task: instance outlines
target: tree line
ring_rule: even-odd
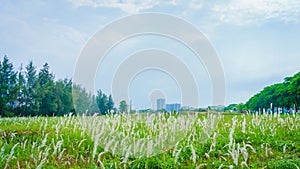
[[[65,79],[55,80],[54,74],[50,71],[49,66],[46,62],[39,71],[31,60],[25,68],[21,67],[19,71],[15,70],[13,65],[6,55],[0,63],[0,117],[23,116],[61,116],[71,112],[74,114],[83,114],[81,113],[91,114],[96,113],[105,114],[116,111],[113,100],[111,95],[106,95],[100,89],[96,95],[92,95],[79,85],[73,85],[71,79]]]
[[[264,88],[264,89],[253,96],[245,103],[235,104],[231,104],[226,107],[225,106],[225,111],[233,110],[238,112],[255,111],[266,109],[272,110],[272,112],[278,111],[274,108],[283,108],[287,110],[293,109],[297,112],[299,111],[300,103],[300,72],[299,72],[297,73],[291,77],[286,77],[283,82],[271,85]]]
[[[294,107],[297,109],[300,105],[300,71],[293,76],[291,77],[286,77],[282,83],[278,83],[270,86],[265,87],[263,90],[256,94],[252,97],[246,102],[246,107],[250,109],[258,110],[260,108],[269,108],[280,107],[289,109]]]

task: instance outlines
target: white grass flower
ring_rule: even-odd
[[[148,157],[151,156],[153,149],[152,151],[153,145],[153,144],[152,140],[149,140],[147,146],[147,155]]]
[[[268,147],[268,143],[266,143],[265,154],[266,157],[268,157],[268,152],[269,148]]]
[[[245,162],[247,162],[248,158],[249,155],[247,150],[245,149],[247,148],[242,148],[240,149]]]
[[[196,153],[192,144],[189,146],[191,147],[192,155],[192,159],[195,165],[196,163]]]
[[[102,153],[99,153],[97,160],[97,161],[100,165],[100,167],[101,169],[105,169],[104,165],[100,159],[101,157],[105,152],[100,152]]]
[[[178,160],[180,152],[183,150],[181,149],[179,149],[176,154],[175,156],[174,163],[176,164]]]
[[[208,164],[204,163],[202,164],[196,165],[196,169],[200,169],[199,168],[207,165]]]
[[[88,139],[82,139],[78,145],[78,147],[80,147],[82,143],[86,141]]]
[[[28,139],[26,139],[23,144],[23,149],[25,150]]]
[[[247,168],[249,168],[246,162],[244,160],[241,164],[242,168],[244,166]]]
[[[205,153],[205,156],[208,160],[210,157],[208,153]]]
[[[235,141],[232,146],[231,151],[229,151],[229,153],[231,156],[235,165],[237,166],[238,165],[239,153],[240,149],[240,145],[238,142],[237,147],[237,149],[235,149],[236,145]]]
[[[220,159],[221,157],[224,161],[228,161],[227,160],[224,156],[220,156]]]
[[[232,119],[232,125],[229,136],[230,141],[229,144],[229,148],[232,146],[233,142],[233,135],[236,127],[237,119],[236,121],[236,117],[235,115]]]
[[[130,145],[127,150],[124,158],[123,159],[122,163],[126,164],[127,161],[130,155],[131,147]]]
[[[114,141],[114,139],[112,139],[107,143],[106,144],[105,148],[104,146],[104,151],[107,152],[108,152],[110,147]],[[123,143],[122,145],[124,145]],[[99,141],[98,140],[98,142],[99,142]],[[98,146],[98,145],[97,144],[97,146]]]
[[[45,136],[45,138],[44,138],[40,147],[44,147],[46,144],[48,136],[48,132]]]
[[[60,153],[58,157],[59,160],[61,160],[65,150],[67,149],[64,148]]]
[[[242,124],[242,132],[245,133],[246,133],[246,124],[247,122],[245,116],[244,117]]]
[[[13,156],[15,148],[20,144],[18,143],[16,143],[12,148],[9,156],[7,160],[6,164],[4,168],[5,169],[8,167],[8,164],[11,159]]]
[[[213,142],[212,143],[214,148],[216,145],[216,144],[218,133],[216,131],[213,136]]]
[[[253,151],[251,152],[256,153],[256,150],[249,144],[245,144],[244,142],[244,148],[250,147],[249,148]]]

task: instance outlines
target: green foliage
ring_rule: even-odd
[[[46,64],[44,64],[38,75],[38,83],[39,89],[38,87],[39,98],[38,98],[40,113],[42,115],[46,115],[50,116],[54,115],[57,109],[57,103],[55,90],[54,75],[49,72],[49,66],[46,62]]]
[[[230,104],[229,106],[225,107],[224,111],[227,112],[227,111],[231,111],[242,112],[242,111],[247,109],[245,104],[243,103],[239,103],[241,104]]]
[[[91,105],[91,97],[89,93],[83,88],[79,85],[74,84],[73,87],[73,101],[75,110],[77,114],[82,114],[88,112]]]
[[[114,103],[111,95],[108,96],[101,91],[102,90],[98,90],[97,92],[96,101],[97,104],[101,114],[104,115],[110,113],[110,111],[114,109]]]
[[[272,103],[273,107],[272,108],[276,107],[280,107],[291,108],[295,106],[296,108],[300,106],[300,72],[291,77],[287,77],[284,82],[265,87],[262,91],[258,93],[249,99],[246,104],[246,107],[253,110],[257,110],[260,108],[270,108]]]
[[[53,72],[51,74],[49,65],[45,63],[42,68],[38,71],[31,60],[23,71],[22,66],[19,72],[15,71],[13,65],[5,55],[2,62],[1,60],[0,63],[0,117],[15,116],[62,116],[71,112],[81,114],[85,113],[92,114],[99,112],[99,109],[97,103],[97,98],[89,93],[79,85],[73,85],[71,79],[55,80]],[[114,109],[114,103],[111,95],[107,97],[104,93],[100,96],[97,96],[99,98],[104,99],[105,105],[105,109],[103,115]]]
[[[276,169],[291,169],[298,168],[299,165],[300,167],[300,160],[284,160],[280,159],[282,160],[273,160],[269,162],[268,163],[268,168],[273,169],[273,168]]]
[[[22,114],[26,116],[33,115],[38,115],[39,113],[39,104],[38,99],[39,101],[39,95],[38,91],[39,85],[37,77],[37,71],[35,66],[34,66],[32,60],[26,67],[25,79],[25,83],[24,87],[22,91],[23,93],[24,103],[25,104],[21,105]]]
[[[123,113],[126,112],[127,112],[128,108],[128,106],[125,100],[121,100],[123,101],[120,101],[119,106],[119,112]]]
[[[14,115],[11,112],[14,108],[16,106],[16,102],[18,94],[17,75],[17,74],[14,70],[12,63],[10,63],[8,58],[6,57],[8,56],[4,56],[3,60],[4,61],[0,62],[0,116],[10,116]]]
[[[192,133],[183,134],[181,139],[176,145],[166,148],[159,154],[149,157],[143,156],[139,158],[127,158],[117,154],[113,154],[97,144],[98,136],[94,133],[94,137],[88,134],[85,127],[82,125],[84,121],[90,122],[95,120],[115,118],[115,116],[87,117],[33,117],[27,118],[17,117],[0,119],[0,168],[104,168],[146,168],[268,168],[291,169],[300,167],[300,138],[299,134],[300,120],[300,116],[287,116],[276,117],[272,115],[259,115],[255,116],[251,115],[240,115],[236,116],[228,115],[222,115],[215,129],[206,142],[197,137],[197,133],[201,132],[202,126],[197,123],[191,123],[196,130]],[[139,125],[131,132],[138,133],[142,133],[146,131],[148,125]],[[203,121],[206,115],[196,115],[197,121]],[[122,126],[117,125],[113,125],[116,130],[126,130]],[[102,131],[101,124],[98,129],[90,129],[93,131]],[[133,127],[138,124],[133,121],[130,125]],[[171,114],[165,114],[163,118],[168,118]],[[230,134],[233,140],[230,145]],[[109,147],[114,147],[115,141]],[[158,123],[159,127],[164,123]],[[106,132],[111,133],[111,129]]]
[[[73,101],[72,96],[72,81],[67,79],[63,79],[65,80],[60,80],[55,83],[55,89],[54,93],[56,94],[57,108],[55,112],[56,115],[63,115],[67,114],[74,109]]]
[[[237,106],[237,104],[232,104],[228,105],[226,108],[225,106],[224,112],[231,111],[229,110],[234,110]]]

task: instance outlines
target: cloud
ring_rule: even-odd
[[[231,23],[239,25],[257,24],[271,20],[277,20],[283,22],[295,22],[293,23],[299,22],[300,14],[300,1],[280,0],[233,0],[226,4],[217,4],[213,5],[212,10],[219,20],[226,23]]]
[[[0,17],[3,18],[2,23],[0,26],[0,36],[2,40],[0,44],[2,51],[8,55],[16,67],[18,67],[22,64],[26,64],[31,59],[36,65],[40,66],[46,62],[48,62],[58,76],[60,78],[71,77],[73,73],[73,68],[75,65],[76,57],[87,40],[90,36],[90,34],[77,29],[71,26],[58,23],[55,19],[44,17],[41,19],[35,21],[29,20],[27,16],[22,16],[17,12],[13,12],[14,15],[4,14],[0,13]]]
[[[159,0],[145,0],[141,1],[135,0],[112,0],[108,1],[96,0],[69,0],[77,7],[85,6],[98,7],[103,7],[118,8],[127,13],[133,14],[138,13],[142,10],[149,9],[150,9],[158,5],[159,4]],[[176,3],[175,1],[171,1],[172,4]]]
[[[206,4],[202,1],[204,0],[193,0],[191,1],[187,4],[188,6],[189,11],[191,9],[198,10],[202,9],[204,4]]]
[[[188,2],[180,0],[169,0],[165,1],[153,0],[146,0],[142,1],[134,0],[109,0],[105,1],[101,0],[69,0],[74,6],[78,7],[87,6],[96,8],[100,7],[109,8],[117,8],[127,13],[131,14],[135,14],[148,9],[154,9],[159,6],[170,7],[172,6],[184,10],[180,13],[184,15],[182,16],[198,14],[200,10],[206,14],[206,16],[212,16],[217,19],[223,23],[226,23],[240,25],[245,25],[265,23],[266,21],[275,20],[282,22],[295,23],[299,22],[300,14],[300,1],[286,0],[237,0],[215,1],[193,0]]]

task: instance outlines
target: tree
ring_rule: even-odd
[[[26,116],[33,116],[38,115],[39,109],[39,95],[38,90],[39,86],[38,82],[37,75],[36,67],[34,66],[32,61],[26,66],[25,79],[25,85],[23,93],[24,100],[24,104],[22,114]]]
[[[103,91],[99,90],[97,92],[96,100],[100,113],[100,114],[104,115],[107,114],[107,101],[106,97],[107,98],[105,94],[101,92]]]
[[[73,102],[76,113],[77,114],[83,114],[89,111],[89,110],[91,103],[91,98],[89,93],[83,88],[79,85],[75,84],[73,86],[72,92],[73,98]]]
[[[18,82],[17,85],[18,92],[17,96],[17,100],[18,104],[17,104],[15,109],[14,112],[15,115],[22,116],[22,114],[24,111],[25,105],[24,107],[25,103],[25,87],[26,83],[23,73],[22,66],[21,64],[20,71],[18,72],[17,79]]]
[[[55,87],[56,101],[57,109],[55,113],[55,115],[59,115],[59,116],[67,114],[73,110],[74,109],[72,97],[72,81],[67,79],[63,79],[65,80],[60,80],[56,82],[55,83]]]
[[[99,109],[97,103],[96,97],[97,96],[93,95],[91,97],[91,104],[89,108],[89,113],[92,115],[99,112]]]
[[[39,111],[40,114],[43,115],[51,116],[55,114],[57,109],[57,105],[56,94],[54,89],[55,87],[54,80],[54,76],[53,74],[49,72],[49,65],[46,63],[45,63],[40,71],[38,75],[39,88],[39,100],[38,98],[40,108]]]
[[[228,106],[224,108],[224,112],[229,111],[237,111],[237,108],[238,104],[232,104],[228,105]]]
[[[108,111],[111,112],[109,111],[114,110],[114,103],[113,99],[111,95],[109,95],[107,106]]]
[[[298,109],[297,109],[300,105],[300,72],[296,74],[291,78],[290,79],[290,84],[288,88],[288,93],[291,98],[291,103],[295,105],[296,111],[298,111]]]
[[[122,100],[119,105],[119,112],[123,113],[126,112],[127,112],[128,106],[125,100]]]
[[[237,110],[240,112],[243,112],[241,111],[246,110],[246,105],[243,103],[239,103],[241,104],[236,105]]]
[[[100,90],[98,90],[97,93],[96,100],[98,107],[100,111],[100,114],[104,115],[110,113],[112,109],[113,111],[114,109],[114,103],[111,95],[108,96],[108,98],[106,94],[105,94]]]
[[[3,60],[0,64],[0,116],[12,116],[13,114],[13,110],[16,106],[19,103],[15,102],[17,101],[18,92],[17,79],[17,74],[13,69],[13,64],[9,62],[9,59],[5,55],[3,59]]]
[[[257,110],[260,108],[269,108],[272,103],[273,107],[271,108],[278,107],[283,107],[288,109],[295,106],[296,108],[299,106],[300,92],[300,72],[291,77],[286,77],[282,83],[278,83],[270,86],[265,87],[262,91],[256,94],[247,101],[246,106],[248,108],[253,110]]]
[[[88,93],[84,89],[79,86],[73,88],[72,81],[68,79],[55,81],[54,74],[50,73],[48,63],[44,64],[42,69],[38,72],[32,61],[27,65],[25,70],[23,72],[22,65],[19,71],[14,71],[13,65],[5,55],[2,62],[1,60],[0,63],[0,116],[34,116],[38,115],[41,116],[64,115],[70,112],[74,112],[74,105],[77,105],[78,111],[84,113],[86,110],[97,111],[97,106],[95,97]],[[74,92],[74,101],[72,95],[72,89]]]

